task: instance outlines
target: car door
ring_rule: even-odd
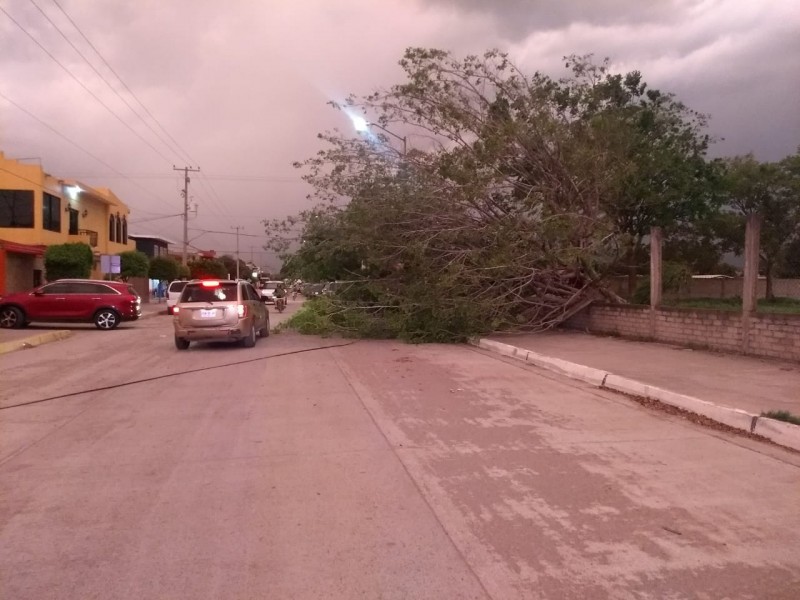
[[[99,283],[83,282],[72,284],[72,291],[68,301],[70,310],[71,318],[85,320],[90,320],[99,308],[113,305],[113,298],[109,298],[109,295],[119,295],[110,287]]]
[[[56,282],[46,285],[34,291],[26,307],[29,318],[33,320],[55,320],[68,318],[69,310],[68,296],[71,290],[71,283],[63,282]]]

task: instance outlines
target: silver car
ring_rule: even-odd
[[[192,341],[238,341],[245,347],[254,347],[258,336],[265,337],[269,335],[270,323],[268,310],[255,289],[247,280],[193,280],[187,283],[177,303],[173,308],[175,343],[176,347],[181,350],[187,349]]]

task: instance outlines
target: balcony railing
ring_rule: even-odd
[[[92,248],[97,247],[98,243],[98,232],[93,230],[83,229],[79,229],[77,234],[85,239],[88,238],[88,243]]]

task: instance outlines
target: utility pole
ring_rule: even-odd
[[[190,180],[188,173],[191,172],[199,172],[200,168],[199,167],[195,169],[190,167],[178,168],[173,165],[173,171],[184,171],[184,187],[182,194],[184,199],[183,220],[183,238],[182,263],[185,267],[188,263],[187,259],[188,239],[188,222],[189,200],[188,187]]]
[[[236,230],[236,275],[237,281],[240,277],[240,260],[239,255],[240,257],[239,248],[239,231],[245,228],[242,226],[233,226],[230,228]]]

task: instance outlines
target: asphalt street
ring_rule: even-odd
[[[0,596],[11,599],[118,598],[422,599],[707,598],[796,599],[800,594],[800,455],[771,445],[709,429],[643,407],[625,398],[468,347],[327,339],[284,332],[259,340],[255,348],[197,344],[182,353],[173,348],[170,317],[156,316],[107,332],[77,326],[69,339],[0,356]]]

